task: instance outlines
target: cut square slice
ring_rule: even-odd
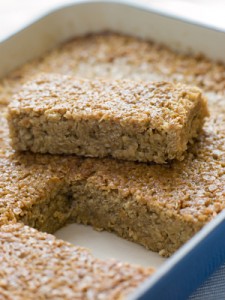
[[[148,162],[164,163],[169,160],[175,159],[182,160],[187,146],[198,134],[208,113],[206,100],[198,88],[179,84],[174,84],[167,82],[149,83],[126,80],[117,80],[113,81],[96,79],[92,80],[79,79],[67,76],[54,74],[41,74],[40,76],[24,85],[21,90],[15,97],[9,108],[8,118],[13,147],[17,150],[24,151],[29,150],[35,153],[68,154],[74,154],[91,157],[101,157],[110,156],[119,159]]]

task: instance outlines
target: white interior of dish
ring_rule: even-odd
[[[57,231],[55,234],[56,237],[64,240],[76,245],[82,246],[91,249],[94,256],[102,259],[113,258],[118,259],[122,261],[140,265],[145,266],[152,266],[158,268],[165,260],[165,258],[160,257],[158,253],[155,253],[144,248],[144,247],[132,242],[130,242],[119,237],[112,233],[109,233],[105,231],[101,231],[101,232],[94,230],[91,226],[87,226],[79,224],[70,224]]]

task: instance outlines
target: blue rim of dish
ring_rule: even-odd
[[[190,240],[186,243],[172,256],[158,269],[156,273],[151,276],[129,299],[134,300],[134,299],[143,300],[151,299],[158,300],[180,300],[187,299],[190,294],[198,287],[215,271],[223,264],[225,263],[225,211],[222,211],[218,216],[207,224]]]

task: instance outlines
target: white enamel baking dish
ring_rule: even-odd
[[[194,24],[186,20],[157,11],[148,4],[142,4],[124,0],[122,1],[77,1],[73,4],[64,7],[60,7],[43,15],[20,31],[0,42],[0,77],[29,60],[38,56],[62,42],[75,36],[109,30],[149,39],[166,44],[177,51],[197,53],[201,52],[213,59],[225,61],[225,33],[217,29],[209,28],[200,24]],[[225,232],[225,212],[222,212],[217,218],[204,227],[201,231],[170,258],[166,260],[136,244],[126,241],[106,232],[100,233],[94,231],[88,227],[73,224],[66,227],[57,232],[56,236],[73,243],[91,248],[96,256],[103,258],[108,257],[113,257],[134,263],[145,265],[153,265],[159,270],[133,294],[129,299],[156,299],[165,300],[185,299],[215,270],[225,262],[225,241],[223,232]]]

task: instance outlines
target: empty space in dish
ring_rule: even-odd
[[[145,267],[148,266],[152,266],[157,268],[166,260],[157,253],[153,252],[146,249],[142,246],[119,237],[112,233],[109,233],[105,231],[98,231],[94,230],[91,226],[87,226],[79,224],[69,224],[56,232],[54,235],[58,238],[62,239],[76,245],[82,246],[91,249],[91,250],[95,257],[102,258],[100,259],[113,258],[118,259],[122,261],[141,265]]]

